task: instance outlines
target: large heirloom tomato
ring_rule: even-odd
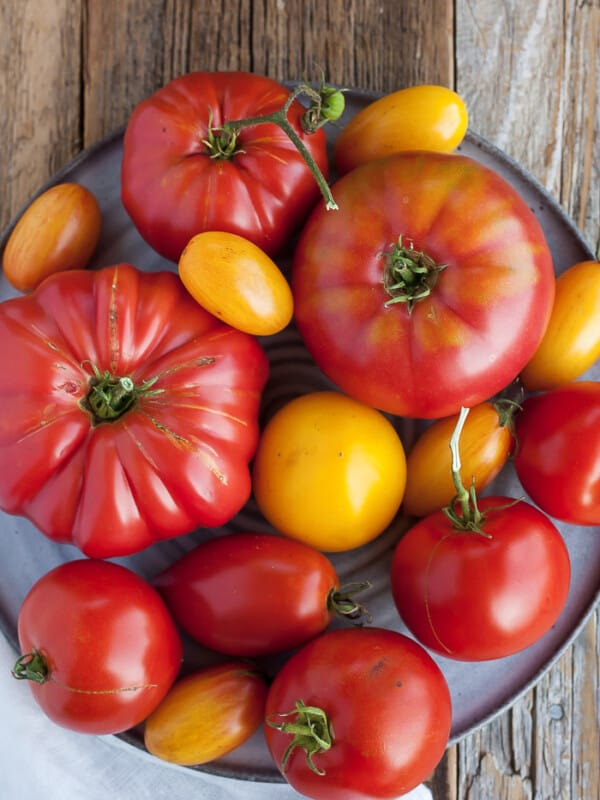
[[[258,439],[258,408],[268,369],[266,357],[255,338],[220,323],[196,303],[173,272],[145,273],[125,263],[96,271],[79,270],[60,273],[45,280],[32,294],[0,303],[0,399],[3,411],[0,432],[0,506],[5,512],[27,516],[48,538],[77,545],[86,555],[101,558],[135,553],[157,540],[189,532],[197,526],[220,526],[240,510],[250,495],[249,462]]]
[[[132,113],[125,132],[121,179],[123,204],[141,235],[158,253],[173,261],[177,261],[188,241],[199,232],[207,230],[228,231],[248,238],[270,255],[282,249],[319,197],[319,187],[296,146],[282,129],[273,123],[263,123],[242,129],[225,143],[220,136],[223,124],[269,114],[281,110],[291,94],[285,87],[267,77],[241,72],[194,72],[176,78],[138,105]],[[322,128],[311,134],[304,133],[302,119],[306,109],[295,99],[287,113],[287,119],[323,174],[327,173],[326,139]]]
[[[13,671],[15,677],[29,680],[34,698],[50,719],[63,726],[83,733],[98,734],[118,733],[139,724],[158,706],[172,685],[181,667],[182,644],[177,628],[158,593],[139,576],[121,565],[90,559],[81,559],[61,564],[40,578],[29,591],[19,611],[18,634],[22,654]]]
[[[278,767],[291,786],[302,794],[317,800],[365,800],[369,798],[395,798],[411,790],[429,776],[443,755],[449,736],[451,720],[451,695],[442,672],[426,651],[414,640],[394,631],[377,628],[354,628],[326,632],[301,648],[283,666],[274,679],[267,697],[265,734],[268,747]]]
[[[330,214],[320,203],[305,224],[294,257],[292,281],[297,325],[311,354],[323,372],[346,393],[383,411],[415,418],[438,418],[456,413],[461,405],[472,407],[508,385],[527,362],[543,337],[552,307],[555,283],[551,254],[538,221],[519,194],[495,172],[466,156],[422,151],[398,154],[357,167],[331,187],[340,210]]]

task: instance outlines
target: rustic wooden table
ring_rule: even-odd
[[[1,0],[0,13],[0,224],[3,228],[41,184],[82,150],[125,123],[133,105],[175,75],[194,69],[241,69],[263,73],[277,79],[318,79],[321,67],[332,83],[386,92],[415,83],[432,82],[454,87],[467,101],[472,127],[527,168],[558,200],[594,247],[600,223],[600,0],[504,0],[229,0]],[[502,716],[449,749],[431,781],[435,800],[596,800],[600,797],[600,639],[597,612],[571,647],[538,684]]]

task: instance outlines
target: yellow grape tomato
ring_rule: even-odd
[[[259,247],[244,237],[227,232],[207,231],[195,235],[186,246],[178,262],[179,275],[187,290],[198,303],[213,315],[234,328],[253,335],[273,335],[289,325],[293,312],[293,299],[290,286],[277,264]]]
[[[343,174],[360,165],[398,152],[413,150],[426,150],[440,152],[452,152],[463,139],[468,127],[468,112],[465,102],[457,93],[443,86],[424,84],[410,87],[385,95],[369,104],[353,117],[341,132],[334,147],[334,163],[339,174]]]

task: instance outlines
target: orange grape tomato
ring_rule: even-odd
[[[86,267],[97,245],[101,229],[101,211],[95,196],[86,188],[79,184],[66,182],[55,185],[44,192],[31,203],[17,222],[7,242],[3,256],[3,269],[7,280],[15,288],[23,292],[32,291],[48,276],[57,272],[82,268]]]
[[[162,760],[185,766],[204,764],[221,757],[243,744],[259,727],[263,720],[267,691],[266,681],[247,662],[240,660],[229,660],[223,663],[200,669],[178,680],[173,686],[161,703],[146,720],[144,730],[144,743],[149,752]]]
[[[291,289],[285,277],[275,262],[260,248],[249,240],[236,234],[218,231],[207,231],[198,234],[192,238],[184,250],[178,262],[178,271],[183,284],[198,303],[219,319],[237,329],[253,335],[273,335],[287,326],[293,314],[293,301]]]
[[[452,461],[450,447],[450,440],[458,419],[456,415],[437,420],[424,430],[414,443],[407,456],[407,481],[402,510],[408,515],[423,517],[448,505],[456,494],[452,476]],[[509,458],[514,442],[510,417],[516,405],[496,405],[491,402],[484,402],[470,409],[460,437],[461,478],[465,487],[469,488],[474,480],[476,490],[481,491],[496,477]]]
[[[600,357],[600,261],[589,260],[576,263],[557,277],[555,298],[548,326],[537,351],[521,373],[521,380],[526,389],[533,391],[549,390],[571,382],[585,373]]]
[[[437,85],[418,85],[402,89],[379,98],[361,110],[343,129],[334,147],[334,161],[338,173],[344,174],[360,164],[378,159],[401,151],[424,150],[443,152],[453,152],[463,139],[468,127],[468,112],[465,102],[457,93],[446,87]]]

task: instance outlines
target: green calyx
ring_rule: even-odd
[[[50,673],[48,665],[44,657],[39,651],[34,649],[31,653],[25,654],[18,658],[11,672],[12,676],[19,680],[28,680],[40,684],[46,683],[50,678]]]
[[[298,747],[304,750],[307,763],[310,769],[318,775],[325,775],[324,771],[319,769],[313,762],[314,755],[328,751],[333,743],[333,736],[329,720],[325,712],[318,707],[306,706],[302,700],[298,700],[292,711],[275,715],[282,718],[291,717],[290,721],[278,723],[271,719],[267,719],[267,724],[285,734],[289,734],[292,738],[282,757],[281,770],[284,775],[291,754]]]
[[[410,240],[407,247],[403,242],[403,237],[401,234],[391,251],[385,251],[382,255],[385,259],[383,278],[384,288],[390,297],[384,305],[388,306],[399,303],[404,303],[410,313],[416,303],[429,295],[436,283],[440,272],[445,269],[447,265],[439,265],[425,252],[415,250]]]
[[[370,588],[372,584],[367,581],[347,584],[342,586],[337,589],[333,589],[329,592],[327,600],[327,606],[330,612],[339,618],[350,621],[355,624],[361,625],[365,619],[368,623],[373,619],[367,609],[355,599],[355,595]]]
[[[90,413],[95,424],[117,420],[133,407],[139,397],[144,396],[153,396],[161,393],[165,390],[152,388],[158,379],[157,377],[152,378],[137,386],[129,376],[115,376],[107,370],[101,373],[95,365],[91,363],[93,374],[89,381],[89,390],[82,402],[82,407]]]

